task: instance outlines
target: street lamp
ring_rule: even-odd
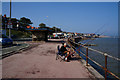
[[[9,17],[10,24],[8,25],[11,25],[11,0],[10,1],[10,19]],[[11,26],[9,26],[9,38],[11,38]]]

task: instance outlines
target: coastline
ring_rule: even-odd
[[[99,38],[111,38],[111,36],[108,36],[103,35],[99,36]]]

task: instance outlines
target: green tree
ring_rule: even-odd
[[[2,27],[4,30],[6,26],[7,29],[7,26],[9,18],[5,16],[2,16]]]
[[[54,26],[52,28],[53,33],[54,32],[62,32],[62,30],[61,29]]]
[[[30,19],[24,17],[20,18],[19,22],[21,27],[22,26],[24,28],[26,28],[26,26],[30,26],[28,25],[33,24]]]
[[[13,28],[17,28],[17,23],[19,20],[15,18],[12,18],[11,20]]]
[[[39,27],[46,27],[46,24],[42,23],[41,24],[40,22]]]

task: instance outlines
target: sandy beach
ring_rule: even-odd
[[[62,39],[57,39],[59,40],[52,40],[48,42],[33,42],[30,44],[39,44],[39,45],[29,50],[24,51],[18,54],[13,55],[3,59],[2,62],[2,77],[5,78],[84,78],[91,79],[95,77],[83,66],[81,62],[77,60],[73,60],[69,62],[63,62],[65,61],[60,62],[60,60],[56,60],[56,58],[57,46],[62,44],[61,43]]]

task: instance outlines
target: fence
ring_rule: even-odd
[[[107,80],[107,73],[111,74],[113,76],[117,79],[120,80],[120,78],[116,75],[110,71],[109,71],[107,67],[108,65],[108,57],[114,59],[118,61],[120,61],[120,59],[107,54],[107,53],[102,52],[91,48],[89,48],[83,45],[81,45],[72,41],[71,39],[68,39],[68,41],[72,46],[75,50],[76,49],[75,45],[82,46],[75,51],[77,51],[85,57],[86,57],[86,66],[88,66],[88,59],[103,69],[105,73],[104,76],[105,76],[105,80]],[[96,52],[104,56],[104,66],[103,66],[97,62],[92,59],[93,58],[88,57],[88,54],[89,56],[88,50],[90,50],[94,52]],[[85,54],[81,51],[80,50],[81,47],[86,49],[86,53]]]

